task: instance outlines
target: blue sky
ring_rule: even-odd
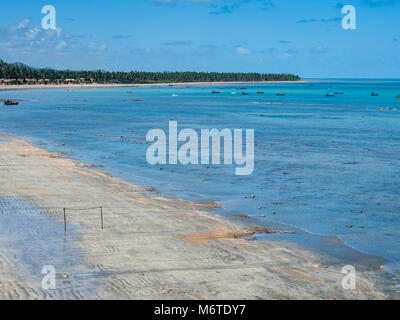
[[[23,62],[36,67],[51,67],[61,69],[102,69],[107,70],[182,71],[186,70],[232,72],[284,72],[298,74],[303,77],[400,77],[400,0],[326,0],[322,1],[276,0],[116,0],[112,1],[98,0],[50,0],[44,1],[16,0],[0,2],[0,58],[8,62]],[[357,14],[357,30],[344,30],[341,26],[341,8],[347,4],[355,6]],[[57,32],[41,29],[42,7],[49,4],[56,8]]]

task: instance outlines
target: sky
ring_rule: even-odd
[[[126,71],[136,70],[145,71],[200,71],[233,72],[292,73],[305,78],[400,78],[400,0],[310,0],[306,1],[294,0],[116,0],[68,0],[15,0],[0,2],[0,59],[9,62],[21,62],[36,67],[50,67],[55,69]],[[52,5],[56,10],[56,30],[43,30],[42,25],[42,9],[43,5]],[[345,15],[341,12],[344,5],[352,5],[356,10],[356,29],[342,29],[342,20]]]

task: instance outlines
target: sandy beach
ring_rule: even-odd
[[[128,87],[141,87],[164,86],[207,86],[222,85],[245,84],[266,84],[289,83],[297,83],[306,82],[303,80],[299,81],[272,81],[250,82],[195,82],[173,83],[157,83],[135,84],[102,84],[98,83],[88,84],[62,84],[58,85],[52,84],[44,85],[46,84],[24,85],[0,85],[0,91],[11,90],[38,89],[42,89],[67,88],[87,88]]]
[[[392,297],[384,289],[387,275],[379,266],[373,264],[357,269],[357,289],[344,291],[341,284],[343,277],[341,263],[324,263],[330,259],[290,243],[267,241],[252,241],[251,236],[257,232],[268,233],[274,231],[238,224],[210,212],[217,204],[211,202],[198,204],[159,196],[154,190],[144,190],[87,165],[31,144],[18,137],[1,134],[0,139],[1,178],[0,195],[4,199],[19,199],[42,211],[39,232],[34,232],[30,241],[26,241],[28,234],[21,234],[17,240],[11,237],[0,241],[0,299],[387,299]],[[57,270],[57,290],[42,290],[40,267],[65,254],[70,263]],[[34,223],[34,215],[21,213],[18,208],[2,206],[0,219],[18,217],[29,229]],[[104,230],[101,229],[99,209],[82,211],[69,209],[94,208],[103,206]],[[67,208],[67,234],[63,232],[63,208]],[[30,258],[39,267],[30,269],[23,267],[30,263]],[[39,254],[18,254],[27,248]],[[79,226],[75,231],[71,226]]]

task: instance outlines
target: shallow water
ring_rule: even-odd
[[[218,86],[193,87],[110,88],[35,90],[0,92],[0,97],[14,98],[26,100],[17,107],[0,108],[0,130],[23,135],[52,150],[69,153],[75,158],[91,163],[102,165],[110,172],[139,185],[158,187],[164,195],[200,200],[219,200],[225,207],[217,211],[228,216],[239,213],[255,217],[266,216],[258,220],[295,226],[317,235],[338,236],[347,244],[362,251],[388,259],[393,270],[399,266],[400,258],[400,165],[400,99],[395,98],[400,92],[400,80],[319,80],[305,83],[285,84],[245,85],[250,95],[242,96],[236,85],[217,90]],[[255,170],[251,176],[234,176],[234,166],[176,165],[152,166],[146,163],[146,133],[152,128],[161,128],[168,132],[168,123],[170,119],[178,120],[178,129],[193,128],[198,132],[202,128],[255,128]],[[324,97],[327,92],[344,92],[333,97]],[[377,107],[391,107],[391,110],[377,111]],[[287,93],[282,97],[275,96],[276,91]],[[371,91],[379,93],[379,97],[371,97]],[[143,102],[130,101],[139,97]],[[214,89],[222,93],[211,94]],[[265,94],[255,94],[258,89]],[[248,198],[253,193],[256,199]]]
[[[35,289],[45,297],[67,299],[84,299],[93,298],[99,285],[98,281],[91,277],[95,268],[88,265],[83,259],[84,253],[77,244],[80,240],[79,230],[82,227],[68,223],[66,234],[64,230],[64,223],[60,214],[48,208],[39,208],[34,206],[27,201],[20,199],[4,196],[0,196],[0,245],[4,249],[7,259],[18,269],[12,270],[16,278],[26,283],[31,283]],[[49,290],[42,289],[42,281],[48,271],[41,272],[45,266],[53,266],[55,271],[56,288]],[[68,278],[62,278],[62,274],[67,274]]]

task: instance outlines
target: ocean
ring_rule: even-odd
[[[395,272],[400,266],[400,100],[395,97],[400,93],[400,80],[354,79],[310,79],[303,83],[249,84],[195,86],[191,85],[117,88],[42,89],[7,91],[0,92],[0,98],[22,99],[20,106],[5,106],[0,108],[0,130],[18,135],[52,151],[63,152],[68,156],[97,166],[136,185],[156,188],[162,195],[200,201],[216,200],[224,206],[213,211],[232,219],[238,216],[248,216],[258,224],[293,228],[312,235],[337,237],[347,245],[360,251],[388,259],[387,270]],[[255,129],[255,153],[254,173],[248,176],[235,176],[235,165],[149,165],[146,160],[146,135],[149,130],[159,128],[168,133],[169,120],[178,121],[178,130],[191,128],[198,132],[202,129]],[[286,96],[276,96],[277,91]],[[374,91],[380,96],[370,96]],[[242,96],[242,90],[250,94]],[[326,98],[326,93],[335,94]],[[213,89],[221,93],[212,94]]]

